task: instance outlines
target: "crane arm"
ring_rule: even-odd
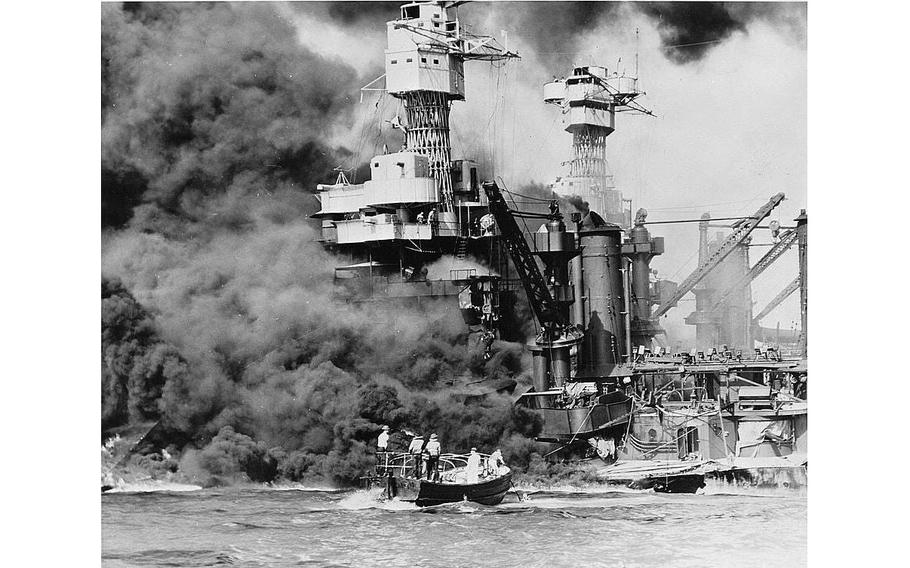
[[[686,294],[690,291],[709,273],[715,268],[744,241],[751,233],[771,212],[785,197],[783,193],[778,193],[752,215],[736,226],[731,234],[727,237],[716,251],[711,255],[679,285],[676,293],[656,310],[653,317],[659,318],[672,308]]]
[[[482,184],[489,201],[489,210],[495,219],[502,238],[512,259],[525,290],[531,308],[545,334],[559,333],[563,325],[559,318],[555,303],[528,245],[512,213],[508,208],[500,190],[495,182],[487,181]]]
[[[752,325],[758,325],[762,319],[772,311],[794,292],[798,289],[800,284],[799,277],[796,277],[793,281],[784,288],[758,315],[753,318]]]
[[[720,308],[723,303],[733,294],[741,289],[757,277],[789,249],[797,239],[797,234],[795,229],[790,229],[782,234],[779,241],[745,274],[737,281],[727,289],[708,311],[714,311]]]

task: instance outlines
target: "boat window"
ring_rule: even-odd
[[[419,17],[419,6],[403,6],[402,9],[402,19],[414,19]]]
[[[397,60],[393,60],[395,59],[391,60],[391,64],[397,64]]]
[[[427,59],[424,57],[422,57],[421,60],[422,63],[427,63]]]
[[[406,61],[408,63],[412,63],[413,61],[413,59],[411,58],[407,58]]]
[[[433,62],[433,63],[438,65],[439,64],[439,60],[438,59],[434,59]]]

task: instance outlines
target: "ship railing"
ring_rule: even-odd
[[[663,395],[664,401],[671,402],[687,402],[704,401],[708,400],[708,392],[706,388],[702,387],[686,387],[682,388],[676,388],[669,391]]]
[[[413,475],[416,455],[405,452],[380,452],[377,455],[376,471],[378,476],[397,475],[403,477]],[[469,454],[444,453],[439,456],[438,469],[440,475],[461,470],[467,466]],[[477,453],[481,458],[481,473],[493,470],[489,464],[489,454]],[[426,467],[427,457],[425,453],[422,457],[422,468]]]

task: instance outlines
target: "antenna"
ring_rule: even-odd
[[[634,74],[636,81],[639,77],[639,28],[636,28],[635,31],[636,42],[635,55],[635,74]]]

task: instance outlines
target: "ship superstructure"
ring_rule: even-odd
[[[451,2],[412,2],[401,6],[399,18],[387,23],[387,48],[385,52],[385,75],[367,87],[385,79],[384,92],[401,101],[405,117],[397,116],[389,122],[403,133],[404,142],[399,151],[385,151],[370,159],[370,179],[362,183],[350,183],[342,171],[335,184],[317,186],[321,210],[314,215],[322,220],[322,241],[332,252],[350,262],[335,269],[338,295],[352,301],[384,298],[415,299],[436,296],[457,296],[468,321],[482,320],[489,333],[499,312],[501,279],[507,275],[508,265],[500,253],[498,236],[488,215],[486,198],[479,189],[480,165],[469,159],[454,159],[450,139],[449,113],[453,101],[465,100],[464,63],[471,60],[498,61],[518,57],[499,45],[494,38],[470,33],[459,20]]]

